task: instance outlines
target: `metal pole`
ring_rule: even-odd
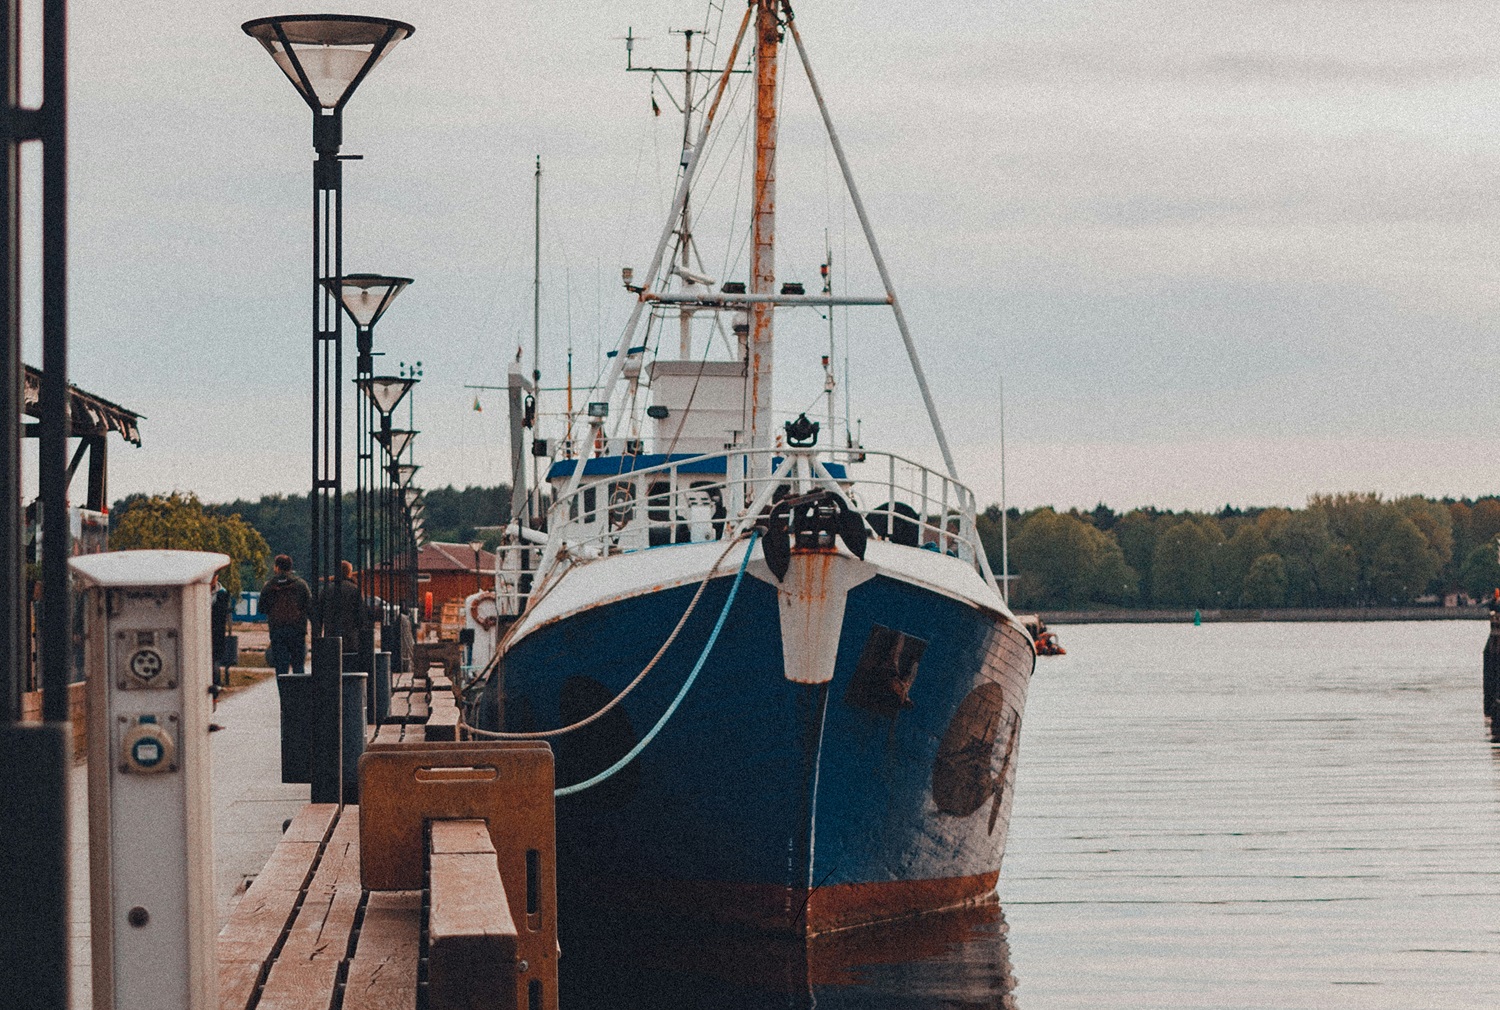
[[[847,158],[808,58],[791,10],[788,6],[786,23],[792,36],[837,160],[851,200],[874,261],[886,291],[939,447],[950,476],[957,480],[958,472],[943,428],[892,280],[853,177]]]
[[[1002,375],[999,385],[999,408],[1001,500],[1002,566],[1002,595],[1008,607],[1009,601],[1008,533],[1008,507],[1006,493],[1006,462],[1004,392]]]
[[[66,0],[43,2],[43,105],[39,111],[19,109],[19,0],[4,0],[0,10],[0,82],[7,95],[0,132],[5,144],[0,189],[4,193],[1,298],[6,330],[0,410],[4,411],[0,465],[0,523],[0,561],[5,567],[0,596],[0,659],[6,683],[0,711],[0,933],[8,945],[0,964],[0,1006],[61,1010],[69,1007],[69,805],[70,741],[68,692],[71,646],[70,601],[68,576],[69,526],[66,512],[68,411],[66,302]],[[42,335],[41,440],[38,477],[44,538],[41,549],[43,595],[40,634],[44,725],[19,725],[21,682],[28,642],[22,577],[20,423],[23,402],[20,327],[20,144],[32,140],[42,141]]]
[[[313,310],[313,480],[311,492],[312,532],[309,571],[315,605],[311,693],[311,800],[316,803],[342,802],[342,646],[328,640],[318,600],[326,594],[331,602],[330,576],[336,575],[342,552],[341,385],[342,338],[341,289],[342,268],[341,125],[341,110],[327,113],[314,109],[314,145],[317,155],[314,172]]]
[[[0,676],[5,681],[0,688],[0,724],[20,721],[26,659],[29,651],[23,539],[24,516],[21,501],[21,420],[24,399],[24,370],[21,360],[19,215],[20,211],[19,146],[29,137],[13,119],[4,124],[4,150],[0,165],[0,192],[4,199],[3,220],[4,277],[0,277],[0,314],[5,324],[5,345],[0,356],[0,464],[0,574]],[[19,0],[5,0],[0,10],[0,57],[7,110],[14,110],[19,99]]]
[[[534,221],[534,274],[533,297],[533,440],[536,436],[540,419],[540,310],[540,199],[542,172],[539,154],[536,159]],[[535,525],[534,518],[541,514],[540,487],[542,466],[539,458],[532,458],[533,480],[533,494],[531,498],[530,517],[533,521],[528,525]]]

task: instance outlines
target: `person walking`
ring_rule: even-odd
[[[211,600],[211,618],[210,623],[212,660],[214,667],[213,683],[219,686],[228,686],[228,642],[231,618],[230,593],[220,582],[216,573],[210,588]]]
[[[360,649],[361,636],[366,626],[366,611],[360,589],[354,578],[354,570],[351,562],[341,560],[338,580],[320,588],[318,603],[318,634],[325,636],[338,636],[342,639],[343,669],[347,671],[361,670]]]
[[[311,593],[307,584],[292,572],[292,558],[282,553],[274,559],[275,575],[262,587],[258,610],[267,617],[270,642],[267,652],[267,661],[278,675],[290,672],[303,675],[306,650],[305,634],[310,615]]]

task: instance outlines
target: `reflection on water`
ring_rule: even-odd
[[[950,1007],[1014,1009],[1014,983],[1004,920],[1000,907],[993,903],[902,922],[850,930],[802,941],[672,923],[610,922],[597,915],[571,917],[564,941],[560,985],[565,1010],[613,1006],[622,1010],[676,1008],[875,1008],[879,1010],[909,1010]]]

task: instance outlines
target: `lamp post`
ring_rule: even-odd
[[[356,384],[373,377],[373,329],[395,298],[411,283],[411,279],[377,274],[359,273],[323,281],[325,288],[338,297],[344,310],[356,327]],[[358,571],[361,597],[366,603],[373,592],[373,548],[375,463],[373,434],[375,407],[371,397],[356,408],[356,567]],[[358,654],[366,672],[373,671],[374,651],[374,631],[362,623]]]
[[[379,468],[381,477],[378,493],[379,503],[372,508],[372,518],[378,518],[376,536],[372,536],[372,555],[378,559],[380,575],[378,592],[383,601],[382,644],[392,654],[393,670],[402,671],[397,627],[392,612],[392,602],[395,592],[392,543],[395,529],[395,520],[391,496],[394,485],[390,478],[390,467],[411,445],[417,433],[409,429],[394,429],[391,424],[391,414],[415,384],[416,379],[386,375],[359,378],[357,384],[379,416],[379,428],[374,437],[386,452],[387,464]],[[398,648],[389,648],[387,644],[397,644]]]
[[[402,487],[404,522],[402,524],[407,546],[407,572],[408,588],[413,607],[420,610],[421,604],[419,593],[419,550],[427,541],[422,525],[418,522],[414,527],[413,518],[414,510],[419,510],[423,505],[422,493],[420,489],[410,485],[410,479],[416,468],[413,468],[412,473],[407,475],[407,481]]]
[[[0,214],[0,313],[5,331],[0,352],[0,616],[0,763],[5,778],[0,788],[0,848],[8,859],[0,876],[0,935],[6,938],[5,964],[0,966],[0,1005],[55,1010],[69,1007],[69,782],[71,775],[68,683],[72,644],[67,502],[69,415],[67,359],[67,3],[63,0],[40,2],[40,107],[28,108],[21,103],[21,0],[6,0],[0,10],[0,78],[5,108],[0,117],[0,199],[5,204]],[[23,539],[21,421],[24,404],[22,349],[22,144],[40,144],[41,241],[40,248],[42,374],[40,436],[36,470],[43,538],[40,555],[42,596],[37,641],[43,696],[42,725],[22,725],[20,698],[30,635],[23,575],[26,562]]]
[[[475,565],[476,587],[476,592],[483,591],[482,575],[480,565],[480,554],[485,542],[484,540],[472,540],[469,544],[474,553]]]
[[[293,15],[262,18],[243,23],[242,29],[264,47],[313,112],[313,145],[317,155],[313,176],[313,254],[312,469],[309,576],[320,592],[336,572],[343,553],[342,476],[342,332],[340,311],[342,266],[342,112],[357,88],[394,45],[413,34],[412,25],[390,19],[345,15]],[[310,708],[312,721],[312,800],[317,803],[342,801],[342,648],[336,637],[320,636],[314,640]]]

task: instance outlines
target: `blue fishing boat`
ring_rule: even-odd
[[[684,157],[671,211],[645,275],[624,277],[635,306],[594,394],[550,439],[532,430],[535,473],[528,493],[522,449],[537,389],[512,366],[513,516],[499,551],[492,628],[479,627],[467,722],[480,734],[549,739],[557,755],[559,881],[563,890],[782,933],[813,935],[992,899],[1004,851],[1025,696],[1035,657],[1032,639],[1008,609],[979,542],[974,494],[959,480],[915,348],[789,6],[779,0],[750,2],[722,68],[694,67],[691,32],[684,76]],[[860,445],[848,428],[836,438],[834,347],[826,359],[827,421],[776,418],[770,400],[774,313],[811,306],[831,315],[860,304],[893,310],[945,463],[941,469]],[[776,104],[782,52],[796,48],[885,290],[864,297],[833,293],[826,261],[822,294],[777,281],[774,266]],[[696,260],[688,212],[690,192],[742,53],[752,54],[755,179],[746,279],[714,281]],[[693,337],[703,326],[718,327],[730,356],[716,361]],[[675,358],[662,346],[669,321],[679,323]]]

